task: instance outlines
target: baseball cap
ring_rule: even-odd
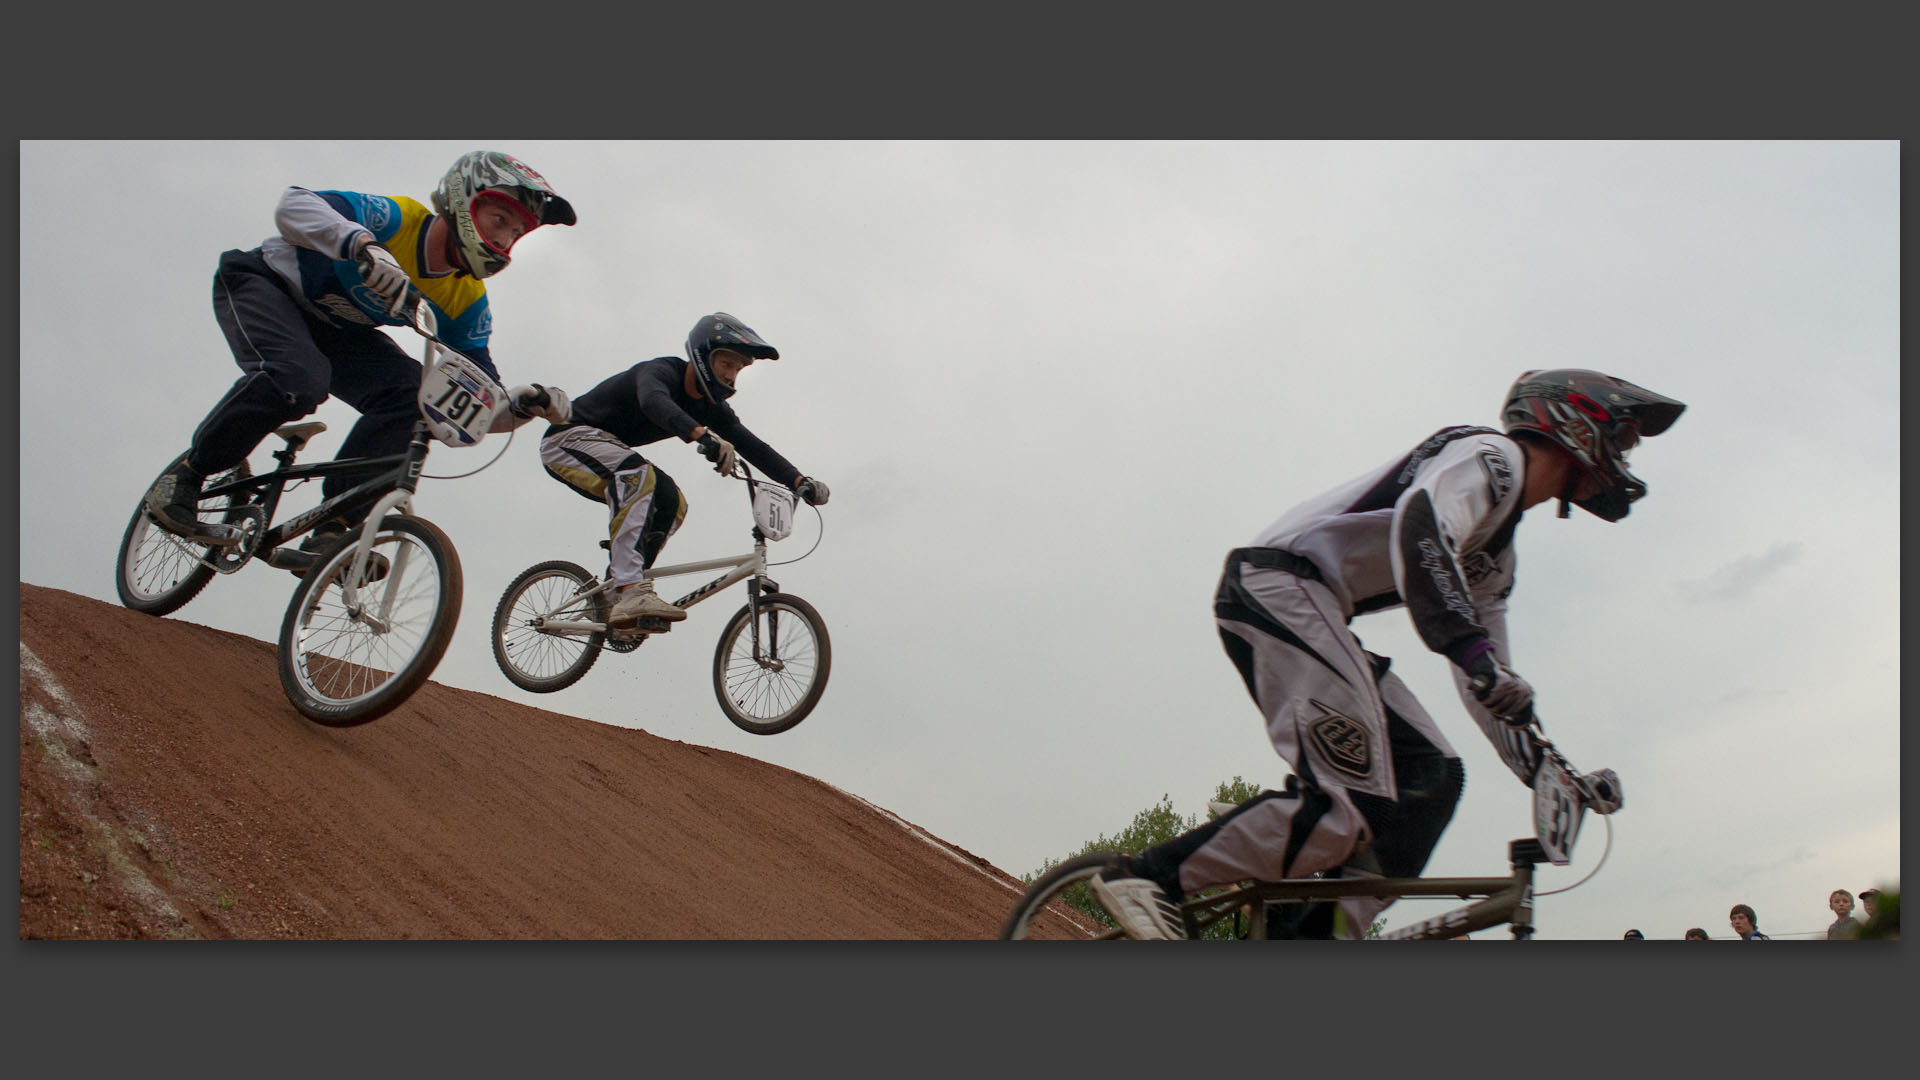
[[[1644,940],[1644,936],[1640,930],[1636,929],[1629,929],[1623,936],[1623,940]]]

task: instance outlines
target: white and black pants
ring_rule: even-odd
[[[640,581],[645,569],[653,565],[668,538],[683,524],[689,504],[675,481],[618,437],[602,429],[583,424],[551,429],[539,445],[542,463],[548,473],[583,496],[604,504],[610,513],[610,582],[618,587]]]
[[[1136,871],[1187,893],[1248,879],[1273,880],[1338,870],[1343,876],[1370,873],[1347,865],[1360,841],[1367,840],[1379,874],[1396,877],[1420,874],[1449,821],[1462,789],[1465,772],[1457,755],[1385,658],[1367,652],[1348,628],[1345,615],[1311,563],[1288,552],[1250,547],[1229,554],[1216,597],[1215,616],[1222,643],[1265,719],[1275,751],[1296,771],[1284,790],[1263,792],[1226,816],[1134,857]],[[1390,900],[1346,901],[1349,926],[1362,933]]]

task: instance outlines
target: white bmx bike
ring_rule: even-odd
[[[754,734],[769,735],[787,731],[805,719],[820,701],[830,672],[831,646],[826,624],[812,604],[781,589],[767,574],[767,560],[768,543],[785,538],[791,531],[795,498],[785,487],[754,477],[744,462],[737,462],[732,477],[744,481],[753,512],[752,549],[740,555],[649,568],[643,576],[650,580],[715,571],[725,572],[672,602],[687,609],[742,581],[746,583],[747,601],[723,626],[713,660],[713,687],[721,709],[737,727]],[[610,582],[567,560],[542,561],[519,574],[504,592],[493,618],[492,647],[499,668],[514,685],[535,693],[551,693],[572,685],[585,675],[604,651],[628,653],[671,625],[662,619],[643,619],[631,630],[610,629],[606,622],[614,600]]]

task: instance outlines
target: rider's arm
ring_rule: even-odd
[[[375,232],[349,215],[350,203],[336,194],[330,199],[309,189],[293,186],[284,191],[276,209],[275,222],[281,237],[294,246],[313,250],[337,260],[353,259],[362,245],[377,239]]]
[[[1487,435],[1458,440],[1421,467],[1419,475],[1397,503],[1389,542],[1395,578],[1417,632],[1429,648],[1448,657],[1462,702],[1512,771],[1525,783],[1531,780],[1537,754],[1524,736],[1483,707],[1469,688],[1464,668],[1477,656],[1490,651],[1502,663],[1510,661],[1506,628],[1506,596],[1512,581],[1513,556],[1509,542],[1520,511],[1522,461],[1517,446],[1503,436]]]
[[[770,478],[777,480],[793,489],[804,475],[774,449],[750,431],[732,415],[725,419],[715,421],[714,432],[732,443],[740,455]]]

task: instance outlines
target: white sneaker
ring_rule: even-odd
[[[1097,876],[1088,881],[1091,891],[1128,937],[1137,940],[1183,940],[1187,938],[1184,921],[1178,904],[1169,899],[1163,889],[1148,879],[1133,877],[1106,879]]]
[[[618,599],[608,616],[608,626],[613,629],[625,629],[633,627],[642,618],[661,618],[672,622],[686,619],[686,611],[659,597],[652,582],[644,580],[638,583],[623,587],[618,594]]]

